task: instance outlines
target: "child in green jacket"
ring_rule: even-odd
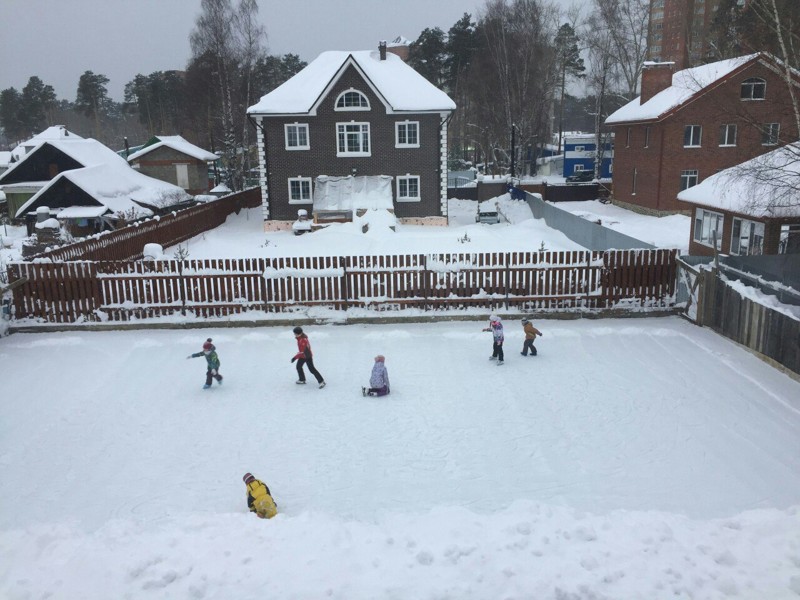
[[[219,385],[221,385],[223,378],[219,373],[220,361],[211,338],[208,338],[203,345],[203,351],[189,355],[187,359],[205,356],[207,363],[207,367],[206,382],[202,389],[210,389],[212,382],[212,378],[216,379]]]

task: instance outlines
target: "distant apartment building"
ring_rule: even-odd
[[[711,27],[721,4],[720,0],[650,0],[650,7],[648,37],[648,60],[656,62],[674,62],[678,69],[683,69],[707,62],[714,56],[709,44]],[[737,0],[741,7],[747,0]]]

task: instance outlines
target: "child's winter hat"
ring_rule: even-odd
[[[298,326],[293,329],[293,333],[296,335],[302,334],[303,332],[302,328]]]
[[[375,357],[375,361],[383,362],[385,361],[385,357],[382,355],[378,355]]]
[[[523,319],[522,318],[521,322],[524,326],[525,325],[529,323],[529,320],[527,319]]]
[[[495,315],[490,315],[489,320],[492,321],[496,321],[500,319]]]
[[[210,338],[209,337],[203,345],[203,350],[209,350],[213,349],[212,339]]]
[[[248,472],[243,476],[243,480],[245,483],[249,483],[250,481],[255,479],[255,478],[252,474]]]

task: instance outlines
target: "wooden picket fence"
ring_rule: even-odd
[[[224,223],[229,215],[244,208],[258,207],[261,202],[260,188],[253,188],[228,195],[211,202],[149,218],[111,232],[106,232],[60,247],[53,248],[30,258],[30,260],[43,259],[56,261],[93,260],[132,260],[141,259],[144,245],[148,243],[156,243],[165,247],[173,246],[220,225]]]
[[[50,323],[71,323],[91,321],[122,321],[183,313],[204,317],[222,317],[247,311],[292,312],[304,307],[323,306],[342,311],[354,307],[391,311],[410,309],[437,310],[471,307],[545,311],[625,309],[670,309],[674,307],[677,250],[624,250],[599,252],[591,251],[426,254],[197,260],[38,262],[12,263],[9,267],[10,284],[15,282],[13,319],[36,319]]]

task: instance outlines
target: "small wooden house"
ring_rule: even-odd
[[[141,173],[150,177],[171,183],[180,187],[191,195],[204,194],[209,190],[209,180],[208,173],[209,163],[218,160],[218,156],[189,142],[179,135],[167,136],[153,136],[142,148],[130,155],[127,159],[130,165]]]

